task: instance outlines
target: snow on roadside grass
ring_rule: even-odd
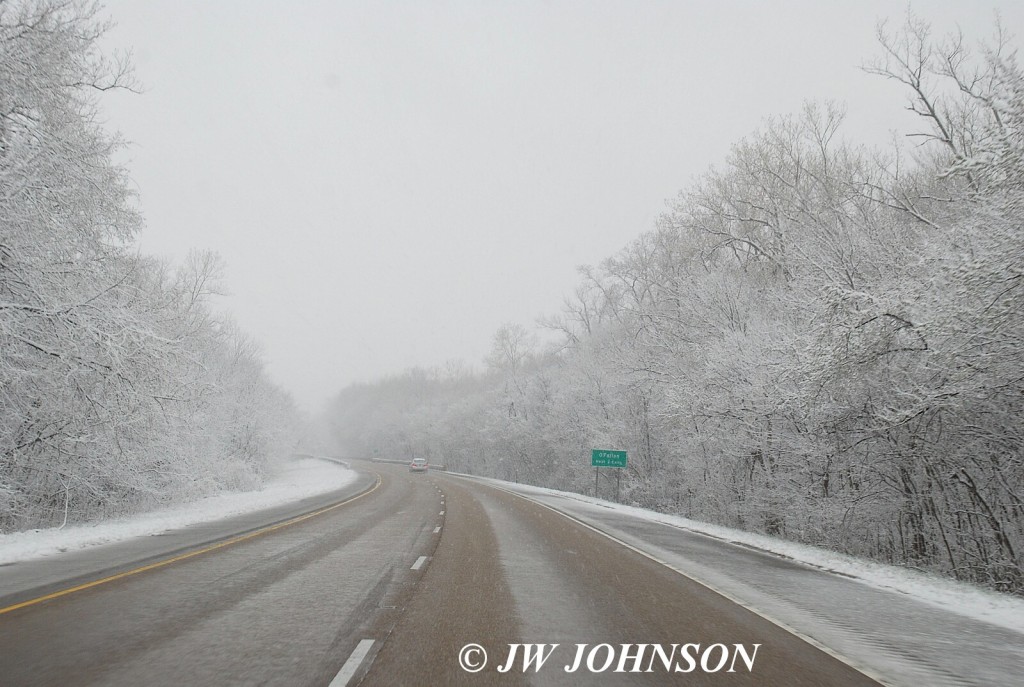
[[[624,505],[573,493],[538,487],[516,484],[511,486],[520,491],[572,499],[591,508],[604,508],[697,533],[727,542],[761,550],[817,568],[849,576],[874,587],[897,592],[957,614],[1024,633],[1024,599],[988,590],[926,572],[871,561],[813,546],[792,542],[777,538]]]
[[[355,472],[335,463],[307,458],[287,463],[276,477],[271,478],[263,489],[255,491],[226,493],[207,497],[191,503],[133,516],[84,525],[0,534],[0,564],[30,559],[159,533],[203,522],[207,522],[288,503],[345,486],[355,479]]]

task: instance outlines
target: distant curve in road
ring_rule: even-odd
[[[177,533],[128,545],[68,558],[74,564],[37,562],[0,568],[0,609],[58,593],[0,615],[0,682],[6,685],[297,685],[680,684],[680,675],[660,668],[639,673],[568,671],[578,644],[588,645],[759,645],[752,670],[686,673],[685,684],[876,685],[872,678],[693,580],[542,505],[487,485],[438,472],[411,474],[398,465],[361,464],[362,480],[345,492],[292,509],[191,533]],[[543,668],[522,670],[519,661],[506,674],[498,671],[514,644],[558,644]],[[478,673],[465,672],[458,662],[460,649],[471,642],[489,652],[489,663]],[[318,514],[292,523],[300,512]],[[264,531],[267,521],[287,525]]]

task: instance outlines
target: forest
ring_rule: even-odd
[[[936,36],[927,22],[909,13],[900,27],[879,25],[877,53],[864,69],[899,86],[918,125],[885,148],[863,146],[845,138],[843,106],[811,102],[797,113],[766,118],[759,129],[733,145],[724,162],[678,193],[657,223],[618,253],[580,272],[578,286],[558,313],[531,326],[509,322],[497,332],[484,370],[458,363],[348,387],[335,397],[328,416],[337,445],[350,456],[402,459],[422,457],[453,470],[591,494],[596,490],[590,452],[594,448],[628,450],[629,465],[620,476],[623,502],[937,573],[1007,592],[1024,594],[1024,364],[1024,74],[1014,56],[1013,38],[997,26],[994,40],[976,47],[961,35]],[[598,484],[599,496],[614,498],[614,482]]]
[[[217,313],[211,301],[221,288],[222,265],[216,255],[194,251],[180,266],[140,254],[132,245],[143,223],[127,171],[115,161],[124,142],[103,130],[98,99],[112,89],[135,89],[135,80],[128,61],[104,55],[98,43],[108,26],[93,3],[44,0],[0,3],[0,532],[58,526],[129,514],[230,489],[259,486],[273,462],[292,448],[299,419],[290,397],[267,379],[258,346],[225,316]]]
[[[899,86],[918,125],[881,149],[847,139],[842,105],[810,102],[798,113],[769,117],[694,184],[680,191],[657,222],[614,256],[580,271],[578,285],[558,312],[529,326],[511,322],[497,330],[484,370],[456,363],[347,387],[331,402],[327,419],[338,449],[351,457],[424,458],[448,469],[585,493],[595,491],[592,448],[627,450],[630,466],[621,472],[621,501],[937,573],[1011,593],[1024,594],[1024,235],[1024,75],[1015,57],[1014,38],[997,26],[993,40],[976,46],[961,35],[937,36],[926,21],[909,14],[902,26],[879,26],[877,53],[864,69]],[[99,41],[108,27],[95,4],[70,0],[0,3],[0,532],[57,526],[129,514],[230,489],[255,488],[307,432],[290,396],[269,380],[258,345],[215,307],[224,269],[216,255],[195,251],[179,265],[141,254],[134,244],[144,222],[128,172],[118,161],[125,143],[103,127],[99,102],[106,91],[137,88],[129,61],[102,53]],[[616,495],[609,471],[598,495]]]

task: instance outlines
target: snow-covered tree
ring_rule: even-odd
[[[99,126],[97,98],[108,89],[130,87],[132,74],[125,63],[106,59],[97,44],[106,27],[96,4],[71,0],[0,2],[0,530],[62,523],[141,509],[166,501],[188,499],[216,489],[257,484],[268,461],[283,451],[282,440],[294,412],[263,374],[258,357],[240,334],[211,313],[208,301],[218,268],[213,257],[197,253],[178,270],[135,253],[131,245],[142,224],[124,171],[112,159],[121,143]]]

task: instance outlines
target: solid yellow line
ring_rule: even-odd
[[[5,613],[77,592],[168,565],[239,543],[270,532],[302,522],[350,503],[375,491],[382,483],[381,477],[378,473],[376,482],[371,489],[344,501],[265,528],[194,551],[163,560],[103,578],[58,591],[2,608],[0,608],[0,615]]]

